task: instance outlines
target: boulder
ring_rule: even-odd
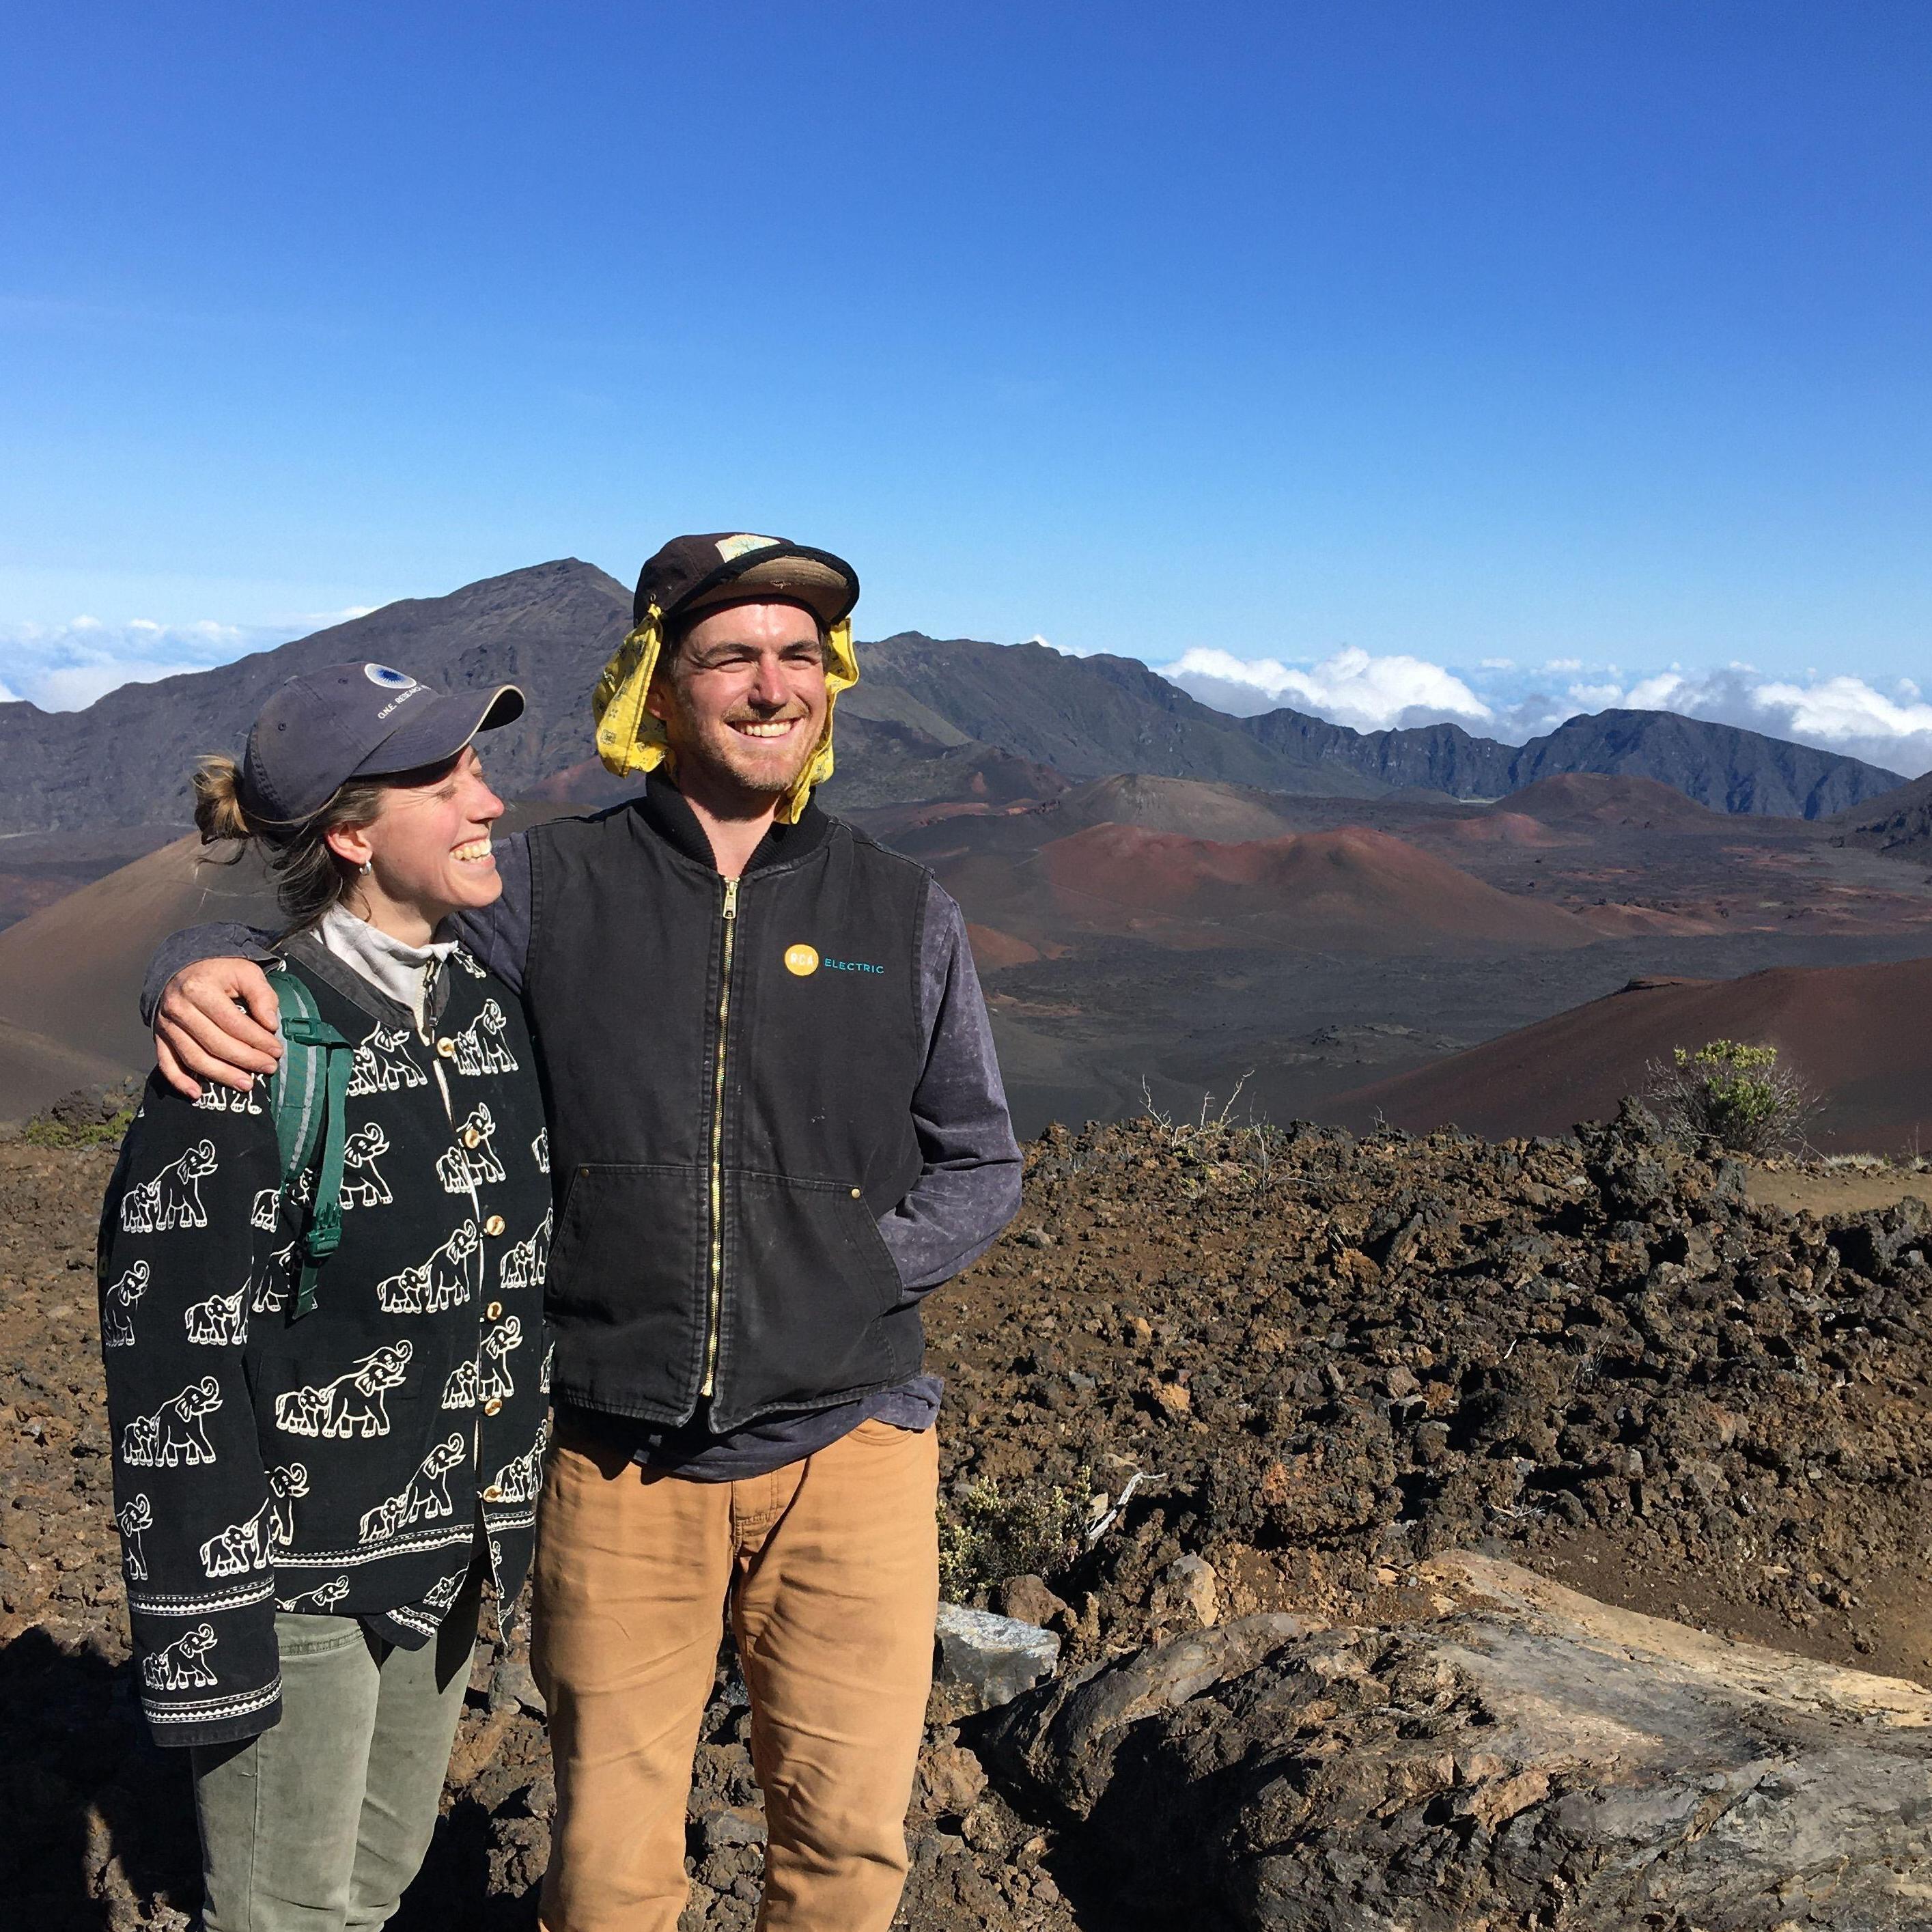
[[[970,1813],[986,1789],[988,1779],[975,1753],[952,1742],[942,1741],[922,1753],[920,1766],[920,1788],[927,1808],[934,1814],[963,1817]]]
[[[1061,1640],[1057,1634],[1030,1623],[955,1604],[940,1604],[937,1628],[938,1682],[961,1693],[956,1701],[970,1711],[987,1711],[1006,1705],[1052,1673],[1058,1660]]]
[[[1028,1574],[1007,1579],[998,1592],[999,1610],[1006,1616],[1031,1624],[1048,1628],[1056,1619],[1071,1617],[1070,1608],[1037,1574]]]
[[[1041,1689],[994,1728],[988,1743],[1012,1771],[1041,1788],[1076,1817],[1090,1814],[1110,1782],[1115,1749],[1128,1732],[1144,1720],[1185,1706],[1226,1678],[1251,1671],[1259,1660],[1314,1627],[1307,1619],[1283,1613],[1250,1617],[1142,1650],[1114,1663],[1097,1665],[1069,1680]]]
[[[1796,1928],[1922,1928],[1932,1921],[1932,1694],[1912,1684],[1826,1666],[1600,1605],[1502,1562],[1460,1555],[1424,1565],[1420,1580],[1442,1612],[1432,1622],[1396,1629],[1297,1625],[1298,1619],[1250,1618],[1165,1644],[1028,1698],[1000,1726],[1003,1760],[1075,1820],[1138,1911],[1197,1911],[1203,1893],[1244,1932],[1599,1932],[1661,1926],[1718,1932],[1796,1932]]]
[[[1220,1619],[1220,1580],[1216,1571],[1204,1558],[1190,1552],[1176,1558],[1163,1574],[1155,1594],[1156,1612],[1181,1624],[1210,1627]]]

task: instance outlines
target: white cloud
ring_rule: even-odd
[[[1910,680],[1897,680],[1887,691],[1850,672],[1799,681],[1766,677],[1748,665],[1734,664],[1703,674],[1666,673],[1636,682],[1624,694],[1622,703],[1629,708],[1660,708],[1744,728],[1842,753],[1915,777],[1932,768],[1932,707]]]
[[[299,614],[282,625],[243,626],[207,621],[170,625],[140,618],[112,625],[84,614],[63,625],[0,624],[0,658],[6,674],[0,686],[0,701],[30,700],[46,710],[81,710],[118,686],[202,670],[364,614],[369,606],[338,611]]]
[[[1849,672],[1779,679],[1741,662],[1702,671],[1678,665],[1624,676],[1613,666],[1599,666],[1586,677],[1550,677],[1549,673],[1582,669],[1579,660],[1549,660],[1534,674],[1516,672],[1504,662],[1486,659],[1468,675],[1482,681],[1486,696],[1479,698],[1456,670],[1409,655],[1378,657],[1352,647],[1304,669],[1270,659],[1244,660],[1223,650],[1198,648],[1158,670],[1202,701],[1240,716],[1286,705],[1364,730],[1447,720],[1513,743],[1550,731],[1573,716],[1610,710],[1661,710],[1742,728],[1853,757],[1911,777],[1932,770],[1932,701],[1909,679],[1879,684]]]
[[[1576,710],[1591,711],[1612,707],[1624,702],[1622,688],[1615,683],[1580,684],[1569,686],[1567,693],[1573,713]],[[1665,708],[1660,704],[1640,708]]]
[[[50,710],[82,708],[124,682],[146,682],[227,662],[258,646],[252,637],[238,627],[209,622],[168,626],[142,619],[113,626],[84,615],[63,626],[14,626],[0,632],[0,650],[4,652],[8,685],[16,695]]]
[[[1165,676],[1204,701],[1244,716],[1288,705],[1364,730],[1448,722],[1485,728],[1494,724],[1496,712],[1459,676],[1442,667],[1406,654],[1377,656],[1349,646],[1304,670],[1269,659],[1244,660],[1220,649],[1196,648],[1160,669]]]

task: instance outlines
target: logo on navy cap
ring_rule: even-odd
[[[389,667],[374,663],[366,663],[364,667],[364,674],[370,682],[380,687],[399,692],[418,688],[418,681],[408,674]]]

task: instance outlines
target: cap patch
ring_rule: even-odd
[[[766,536],[741,533],[720,540],[716,545],[722,561],[730,562],[745,554],[764,548],[778,547],[782,540]]]
[[[374,663],[365,663],[363,668],[364,675],[371,683],[382,688],[399,691],[418,688],[418,681],[409,674],[389,667]]]

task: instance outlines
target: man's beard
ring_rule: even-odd
[[[776,746],[760,752],[758,741],[742,737],[728,722],[722,724],[716,738],[707,734],[682,748],[682,754],[703,766],[715,778],[728,782],[746,792],[762,796],[782,796],[793,790],[815,752],[823,734],[822,720],[814,730],[809,716],[799,717],[794,732]]]

